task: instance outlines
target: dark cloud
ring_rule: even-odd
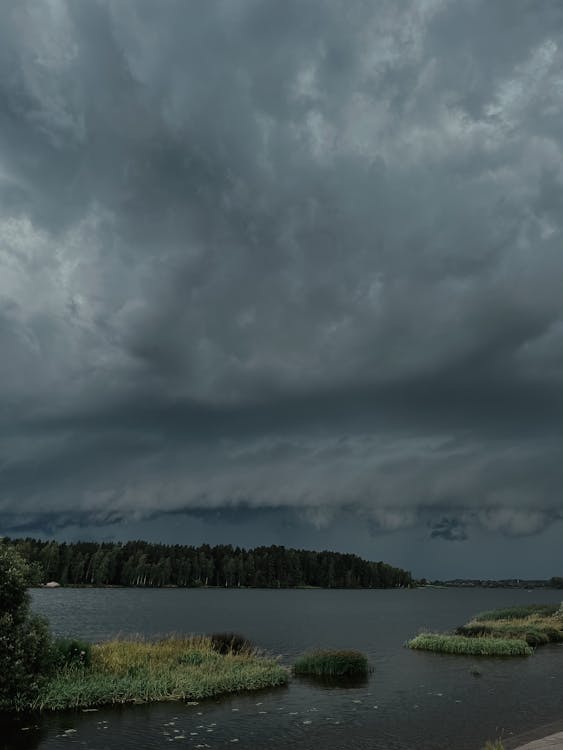
[[[20,515],[24,527],[41,511],[52,515],[48,528],[146,519],[177,512],[293,513],[313,529],[327,529],[348,513],[378,538],[432,526],[431,538],[479,533],[512,539],[547,533],[561,518],[563,327],[561,232],[563,221],[562,65],[563,11],[560,3],[453,1],[360,3],[291,0],[275,7],[259,0],[207,3],[87,0],[23,0],[0,13],[0,513]]]
[[[462,542],[467,540],[468,536],[465,524],[456,518],[452,518],[444,517],[433,525],[431,530],[430,537],[433,538],[440,538],[447,541]]]

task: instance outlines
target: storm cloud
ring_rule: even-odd
[[[140,0],[21,0],[0,10],[0,509],[5,531],[28,529],[48,518],[49,529],[130,522],[183,512],[291,513],[313,528],[330,527],[345,513],[369,528],[375,537],[418,528],[429,539],[467,541],[473,533],[514,537],[540,534],[563,520],[563,445],[563,7],[560,2],[431,0],[403,2],[222,0],[214,3]]]

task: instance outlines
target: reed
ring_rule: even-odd
[[[453,635],[430,633],[422,633],[406,643],[409,648],[452,654],[479,656],[527,656],[533,653],[532,649],[523,639],[488,637],[474,637],[470,638],[460,635]]]
[[[368,674],[368,664],[366,656],[359,651],[351,650],[319,650],[305,654],[298,659],[292,668],[296,675],[310,675],[320,677],[347,677]]]
[[[107,704],[140,703],[174,700],[198,700],[227,693],[252,690],[286,684],[289,673],[274,660],[262,657],[253,652],[219,654],[214,648],[209,637],[171,637],[155,642],[144,640],[116,640],[92,646],[92,662],[89,668],[70,666],[63,667],[47,682],[31,705],[17,707],[21,709],[47,710],[91,707]]]
[[[534,647],[553,642],[563,642],[563,612],[557,605],[534,605],[517,606],[484,612],[477,615],[465,625],[458,627],[453,635],[428,633],[422,634],[405,644],[414,649],[422,649],[454,654],[497,656],[518,656],[531,654]]]
[[[559,605],[543,604],[531,604],[529,605],[522,605],[482,612],[473,617],[474,621],[506,620],[521,619],[536,615],[542,617],[550,617],[556,614]]]
[[[484,750],[504,750],[504,745],[500,739],[496,739],[498,740],[491,741],[487,741]]]
[[[483,636],[524,639],[530,646],[537,646],[553,642],[563,642],[563,621],[556,617],[543,617],[535,615],[526,618],[501,620],[497,619],[484,620],[473,620],[456,629],[456,634],[471,637],[479,637]]]

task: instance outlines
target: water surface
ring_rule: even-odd
[[[294,678],[288,687],[189,705],[178,703],[104,709],[97,712],[67,712],[4,730],[4,750],[53,750],[78,746],[86,750],[148,750],[178,746],[186,748],[273,748],[326,748],[330,750],[478,750],[487,738],[504,736],[510,746],[511,739],[538,726],[563,719],[563,646],[544,646],[531,657],[511,659],[460,657],[409,651],[402,644],[421,629],[449,630],[481,610],[514,604],[560,601],[561,592],[495,589],[341,590],[60,589],[33,591],[33,609],[47,616],[57,634],[81,636],[94,641],[122,634],[208,633],[219,630],[238,630],[289,664],[299,654],[312,647],[349,647],[366,651],[374,671],[366,681],[343,687],[324,686]]]

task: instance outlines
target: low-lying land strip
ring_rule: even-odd
[[[563,605],[529,605],[489,611],[476,615],[471,621],[457,628],[454,634],[422,633],[407,642],[407,646],[413,649],[420,649],[452,654],[492,656],[527,656],[533,654],[533,647],[553,642],[563,642]]]

